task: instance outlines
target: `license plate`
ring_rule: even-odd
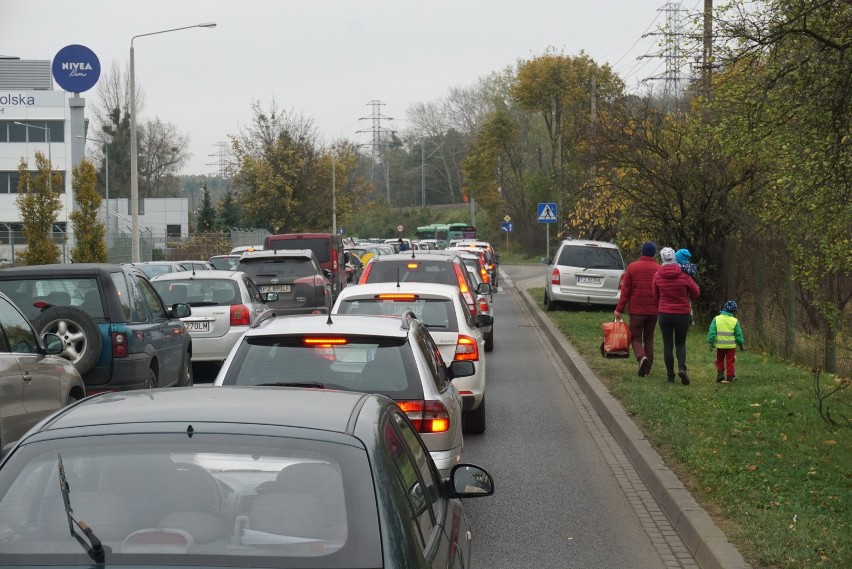
[[[581,276],[577,276],[577,284],[589,284],[598,285],[602,283],[602,277]]]
[[[210,321],[190,321],[185,323],[187,328],[189,332],[209,332],[210,328]]]
[[[290,285],[264,285],[260,287],[260,293],[285,293],[290,292],[291,288]]]

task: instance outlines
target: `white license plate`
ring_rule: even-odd
[[[209,332],[210,328],[210,321],[191,321],[189,322],[185,322],[187,328],[190,333],[195,332]]]
[[[577,284],[589,284],[598,285],[602,283],[602,277],[581,276],[577,276]]]
[[[291,288],[290,285],[264,285],[260,287],[260,293],[285,293],[290,292]]]

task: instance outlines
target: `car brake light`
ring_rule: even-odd
[[[459,288],[462,293],[468,293],[469,289],[467,285],[461,268],[456,264],[454,264],[455,271]]]
[[[303,341],[305,345],[314,346],[322,346],[343,345],[348,344],[348,339],[345,338],[335,337],[318,338],[312,337],[306,337]]]
[[[480,270],[481,277],[483,282],[488,283],[490,282],[490,277],[489,277],[487,269],[483,267]]]
[[[364,269],[359,280],[358,284],[365,284],[367,283],[367,279],[373,267],[373,263],[371,262],[367,264],[367,265]]]
[[[112,348],[112,353],[114,358],[122,358],[128,356],[128,344],[127,335],[122,332],[111,332]]]
[[[238,305],[230,305],[230,326],[250,325],[250,311],[247,306],[240,304]]]
[[[338,261],[338,251],[336,250],[332,250],[332,256],[331,254],[332,262],[332,272],[337,273],[339,268]]]
[[[465,335],[459,335],[455,352],[454,361],[479,361],[478,345],[475,339]]]
[[[418,295],[412,294],[388,293],[390,294],[379,294],[374,297],[379,300],[387,300],[403,302],[409,302],[414,301],[418,299]]]
[[[480,298],[479,304],[480,310],[483,313],[487,313],[489,309],[488,303],[487,302],[484,298]]]
[[[552,272],[551,280],[551,284],[558,285],[562,284],[561,283],[561,277],[558,268],[554,268]]]
[[[408,400],[396,402],[402,411],[405,412],[416,431],[420,433],[436,433],[449,431],[450,425],[450,419],[449,414],[445,406],[439,401]]]

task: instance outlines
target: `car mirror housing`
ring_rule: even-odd
[[[542,257],[541,259],[541,263],[548,265],[551,265],[552,263],[552,259],[548,257]]]
[[[45,348],[45,353],[48,355],[57,355],[62,353],[64,348],[62,340],[58,335],[50,333],[45,333],[42,338],[43,344]]]
[[[471,361],[454,361],[448,368],[448,372],[452,379],[471,376],[475,374],[475,364]]]
[[[484,469],[476,465],[464,463],[461,463],[454,466],[451,472],[449,479],[445,485],[445,495],[451,498],[465,498],[491,496],[494,492],[494,484],[492,476]]]
[[[476,322],[477,327],[486,327],[493,326],[494,321],[494,317],[491,315],[481,314],[477,315]]]
[[[490,283],[482,282],[477,287],[477,293],[481,295],[490,295],[493,289]]]
[[[177,318],[183,318],[187,317],[191,315],[191,308],[189,304],[183,303],[174,303],[171,308],[172,314]]]

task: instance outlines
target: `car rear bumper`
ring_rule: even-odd
[[[112,358],[112,374],[106,373],[106,368],[95,368],[84,376],[87,394],[105,391],[120,391],[144,388],[148,375],[151,363],[151,357],[145,353],[131,354],[125,358]]]
[[[229,331],[222,336],[216,337],[206,337],[192,336],[192,362],[223,362],[227,357],[231,350],[236,344],[248,328],[247,326],[241,326],[237,327],[231,327]]]
[[[564,288],[559,285],[548,284],[548,295],[552,301],[570,302],[574,303],[585,304],[616,306],[620,298],[620,291],[615,292],[604,290],[584,288]]]
[[[448,451],[430,451],[430,454],[442,478],[448,478],[453,466],[461,461],[462,445]]]
[[[464,412],[478,408],[484,397],[485,387],[485,376],[484,365],[481,360],[475,363],[476,370],[475,374],[471,376],[453,379],[452,382],[461,395]]]

